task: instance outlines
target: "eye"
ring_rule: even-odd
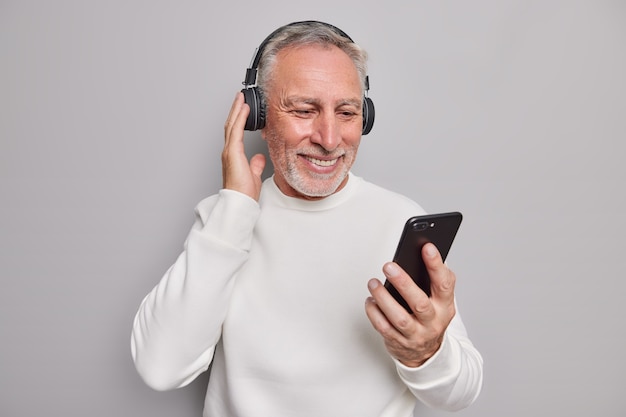
[[[298,109],[292,109],[290,112],[294,115],[298,117],[306,118],[310,117],[314,115],[315,111],[314,109],[304,108],[300,108]]]
[[[350,120],[356,117],[358,114],[357,112],[352,110],[348,110],[344,109],[337,112],[338,117],[345,120]]]

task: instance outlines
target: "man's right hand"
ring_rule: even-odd
[[[222,155],[222,164],[223,188],[237,191],[245,194],[258,201],[262,184],[261,175],[266,163],[264,154],[257,154],[252,157],[249,162],[245,154],[243,141],[244,137],[244,128],[246,120],[250,110],[248,105],[244,101],[243,93],[238,92],[232,106],[224,127],[225,135],[225,143]]]

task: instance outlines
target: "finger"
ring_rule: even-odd
[[[224,127],[225,131],[225,141],[227,147],[231,139],[243,139],[243,132],[246,120],[249,113],[249,106],[244,101],[243,93],[238,92],[235,97]]]
[[[415,317],[407,312],[404,307],[397,302],[383,285],[377,279],[373,279],[368,282],[368,288],[379,309],[393,327],[405,337],[410,337],[415,331]],[[387,263],[384,268],[394,268]],[[395,266],[400,272],[401,270],[399,267]]]
[[[264,168],[266,164],[266,159],[264,155],[262,154],[255,154],[250,160],[250,165],[251,171],[253,175],[259,178],[260,178],[263,172]]]
[[[395,263],[389,262],[383,267],[383,271],[386,277],[396,289],[409,306],[415,315],[423,320],[429,319],[436,313],[428,296],[413,280],[404,270]]]
[[[241,165],[241,160],[245,158],[243,141],[245,121],[249,112],[249,108],[244,102],[244,97],[242,93],[238,92],[234,100],[226,122],[224,128],[225,142],[222,157],[223,168],[229,171],[231,167]]]
[[[438,250],[432,243],[427,243],[422,249],[422,255],[431,283],[431,297],[438,302],[442,301],[448,303],[453,302],[454,298],[454,291],[456,278],[454,274],[444,263]]]
[[[230,109],[226,120],[224,125],[225,133],[228,133],[236,117],[235,115],[240,111],[241,103],[243,99],[243,95],[241,92],[237,92],[234,99]]]
[[[389,321],[385,314],[383,313],[374,297],[369,297],[366,299],[365,306],[366,314],[372,325],[385,339],[396,339],[402,337],[402,335]]]

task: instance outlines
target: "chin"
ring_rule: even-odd
[[[322,198],[330,196],[339,190],[345,182],[347,175],[346,173],[338,178],[323,179],[311,177],[306,181],[303,181],[302,178],[298,178],[293,181],[289,181],[290,186],[299,194],[308,198]]]

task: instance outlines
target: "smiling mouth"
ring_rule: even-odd
[[[327,167],[334,166],[337,162],[339,158],[337,158],[329,160],[323,160],[307,156],[305,156],[305,159],[315,165],[322,167]]]

